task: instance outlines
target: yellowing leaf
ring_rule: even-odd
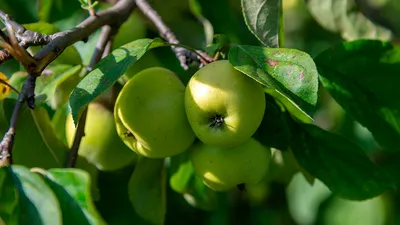
[[[0,100],[3,100],[4,99],[9,95],[10,91],[10,87],[6,85],[2,82],[0,84]],[[0,72],[0,79],[5,82],[9,84],[7,76]]]

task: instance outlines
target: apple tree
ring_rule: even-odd
[[[29,224],[111,224],[278,224],[398,224],[400,216],[398,195],[400,150],[400,104],[398,100],[400,79],[400,2],[395,0],[378,1],[338,0],[99,0],[0,0],[0,132],[3,138],[0,143],[0,225]]]

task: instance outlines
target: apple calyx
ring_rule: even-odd
[[[218,114],[216,115],[211,118],[211,122],[210,127],[212,128],[216,128],[221,127],[224,123],[224,117]]]

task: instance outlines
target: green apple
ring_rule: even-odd
[[[160,158],[167,157],[181,153],[189,148],[196,138],[190,126],[185,113],[184,104],[184,97],[185,87],[173,71],[159,67],[153,67],[142,71],[132,77],[123,87],[117,99],[114,112],[118,133],[127,146],[139,154],[151,158]]]
[[[242,143],[247,140],[255,133],[262,121],[266,104],[264,91],[262,86],[258,83],[237,70],[226,60],[221,60],[209,64],[197,71],[190,80],[186,88],[185,97],[185,106],[187,117],[194,132],[199,139],[206,144],[224,147],[232,147]]]
[[[133,162],[136,156],[129,148],[127,148],[118,135],[116,130],[113,113],[100,104],[96,103],[90,103],[88,106],[88,112],[85,127],[85,136],[82,138],[79,149],[78,154],[83,157],[89,162],[93,164],[100,170],[107,171],[116,170],[126,166]],[[66,121],[66,135],[69,146],[72,146],[76,131],[71,114],[69,114]]]
[[[267,174],[269,167],[271,156],[271,150],[252,138],[243,143],[234,147],[229,148],[225,148],[209,145],[199,142],[195,144],[190,148],[191,152],[190,157],[196,174],[201,177],[207,186],[216,191],[226,191],[236,187],[241,187],[244,185],[253,185],[259,183]]]

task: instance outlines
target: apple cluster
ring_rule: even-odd
[[[221,60],[209,64],[198,70],[192,77],[186,86],[181,81],[175,73],[167,69],[156,67],[143,70],[131,78],[124,86],[117,99],[114,110],[115,121],[119,136],[128,147],[140,155],[151,158],[160,158],[172,156],[188,151],[195,171],[203,180],[206,185],[217,191],[225,191],[237,186],[259,183],[267,173],[271,154],[271,150],[252,138],[260,125],[264,115],[266,102],[263,87],[258,83],[237,70],[226,60]]]
[[[136,155],[131,150],[144,157],[153,158],[163,158],[173,156],[188,151],[194,170],[207,186],[216,191],[226,191],[236,187],[242,187],[260,182],[267,174],[272,151],[260,143],[252,137],[260,126],[264,116],[266,105],[265,94],[262,86],[258,83],[244,74],[238,71],[226,60],[221,60],[209,64],[198,70],[191,78],[186,86],[182,82],[175,73],[167,69],[159,67],[148,68],[136,74],[125,84],[119,94],[114,107],[114,114],[104,109],[99,105],[94,103],[89,104],[86,127],[91,129],[82,140],[79,154],[103,170],[114,170],[127,165],[133,161]],[[74,130],[72,118],[68,117],[67,135],[70,146],[72,145]]]

